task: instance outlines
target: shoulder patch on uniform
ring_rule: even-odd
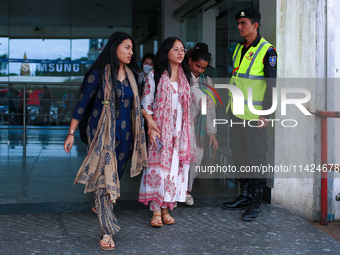
[[[274,67],[275,66],[277,57],[276,56],[273,56],[269,57],[269,62],[270,66]]]
[[[276,53],[276,49],[272,46],[270,47],[269,48],[267,51],[268,52],[272,50],[274,50]]]

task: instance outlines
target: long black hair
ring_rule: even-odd
[[[184,47],[183,43],[179,38],[175,37],[167,37],[162,43],[154,59],[154,76],[156,88],[155,87],[155,92],[157,92],[157,85],[160,79],[160,78],[164,71],[168,71],[169,77],[171,76],[171,67],[168,60],[168,52],[170,51],[174,44],[176,40],[181,42]],[[190,79],[191,75],[189,69],[188,69],[186,61],[182,61],[181,65],[188,81],[190,84]]]
[[[198,48],[199,47],[189,50],[189,52],[187,53],[186,60],[189,61],[190,57],[192,61],[197,62],[200,60],[203,60],[208,62],[208,65],[211,61],[211,54],[207,51],[209,50]]]
[[[114,89],[115,97],[116,99],[118,98],[118,94],[116,84],[119,67],[119,61],[117,55],[117,48],[124,40],[129,39],[132,41],[133,50],[133,54],[130,63],[126,65],[131,69],[135,77],[134,77],[137,81],[138,69],[138,65],[135,58],[135,42],[129,34],[122,32],[114,32],[110,37],[106,45],[101,53],[93,64],[86,73],[85,77],[89,75],[93,70],[98,70],[98,74],[99,82],[101,83],[106,64],[110,64],[111,68],[111,75],[113,79],[112,86],[113,91]],[[118,101],[119,100],[115,100],[116,108],[120,107]]]
[[[146,53],[142,59],[141,64],[142,67],[144,62],[147,58],[150,58],[153,62],[155,55],[151,53],[147,53],[147,55]]]

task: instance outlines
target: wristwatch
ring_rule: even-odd
[[[68,130],[67,134],[70,135],[74,135],[75,134],[75,130]]]

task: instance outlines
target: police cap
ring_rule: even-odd
[[[260,25],[261,16],[260,12],[257,10],[252,8],[248,8],[246,9],[240,10],[240,11],[236,13],[235,18],[237,20],[241,18],[246,18],[253,19],[259,23]]]

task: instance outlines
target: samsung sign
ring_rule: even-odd
[[[45,73],[76,73],[85,74],[88,66],[92,65],[95,62],[91,60],[53,60],[31,59],[8,59],[2,58],[4,59],[0,59],[0,63],[4,62],[13,63],[22,63],[21,70],[23,73],[30,72],[37,72],[41,74]]]
[[[42,72],[79,72],[80,70],[80,64],[59,64],[51,63],[49,64],[42,64],[37,66],[37,71]]]

